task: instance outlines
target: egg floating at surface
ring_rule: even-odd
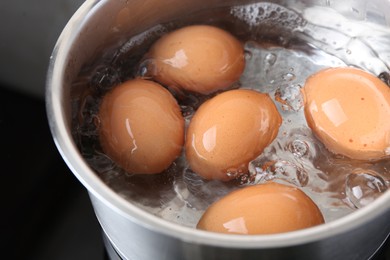
[[[319,139],[331,152],[343,155],[353,159],[368,160],[374,160],[384,158],[390,155],[390,88],[379,79],[372,75],[364,71],[353,68],[329,68],[321,71],[308,78],[306,82],[303,90],[305,98],[305,114],[308,125]]]
[[[171,163],[180,155],[184,141],[184,121],[178,104],[170,92],[155,82],[139,79],[134,79],[115,87],[109,93],[105,95],[100,106],[99,114],[100,124],[100,140],[102,148],[107,155],[129,173],[152,174],[161,172],[170,166]]]
[[[155,80],[166,86],[178,89],[182,89],[203,94],[208,94],[228,87],[238,80],[244,70],[245,64],[243,45],[229,33],[216,27],[205,25],[194,25],[179,29],[161,37],[152,47],[146,57],[153,62],[152,76]]]
[[[234,234],[270,234],[287,232],[312,227],[324,223],[324,219],[321,212],[315,203],[302,191],[294,187],[276,183],[267,183],[258,185],[249,186],[232,192],[211,205],[205,212],[197,224],[197,228],[200,229],[214,232]]]
[[[232,90],[224,92],[207,101],[200,106],[193,117],[190,123],[187,131],[185,147],[186,151],[186,157],[191,169],[205,179],[214,179],[227,181],[247,172],[249,162],[254,159],[262,153],[265,147],[269,145],[276,137],[282,121],[281,117],[275,105],[269,96],[252,90]]]

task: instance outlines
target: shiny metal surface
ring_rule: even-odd
[[[105,233],[120,255],[126,259],[260,259],[321,259],[366,259],[375,252],[390,231],[390,192],[386,193],[370,205],[336,221],[312,228],[284,234],[247,236],[215,234],[179,226],[154,216],[133,205],[114,192],[101,181],[82,158],[71,136],[71,118],[70,87],[82,65],[97,53],[104,43],[117,40],[122,33],[133,35],[140,32],[153,25],[165,21],[179,14],[185,15],[196,10],[235,3],[246,3],[255,1],[181,0],[158,1],[148,0],[87,0],[70,21],[59,39],[52,56],[47,81],[46,99],[49,122],[56,144],[68,166],[88,190],[98,219]],[[302,1],[301,5],[321,3],[326,1]],[[124,12],[130,13],[133,15],[122,16]],[[272,1],[280,3],[284,1]]]
[[[120,260],[124,258],[122,257],[118,254],[116,250],[113,246],[111,242],[105,234],[104,232],[103,235],[103,241],[106,251],[107,257],[111,260]]]

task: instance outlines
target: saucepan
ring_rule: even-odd
[[[342,1],[320,0],[271,0],[267,1],[241,0],[87,0],[71,18],[58,40],[51,57],[47,80],[46,101],[48,118],[54,140],[64,160],[75,175],[88,191],[98,220],[106,237],[119,256],[124,259],[369,259],[386,239],[390,231],[390,192],[386,191],[389,184],[389,162],[382,162],[382,169],[387,169],[380,186],[370,187],[380,191],[381,195],[357,209],[345,198],[332,198],[351,210],[344,216],[335,218],[321,225],[290,232],[265,235],[248,235],[226,234],[204,231],[185,224],[188,219],[199,217],[199,213],[181,215],[174,207],[163,209],[163,202],[176,201],[171,190],[163,197],[151,194],[154,190],[165,189],[164,183],[171,183],[181,178],[176,172],[173,179],[166,174],[157,182],[149,183],[149,179],[118,173],[108,176],[96,170],[97,165],[107,173],[112,167],[106,163],[106,156],[99,153],[99,161],[91,164],[97,157],[79,146],[90,144],[88,137],[78,135],[81,129],[85,132],[91,131],[96,122],[95,116],[78,112],[89,105],[93,111],[97,104],[93,99],[92,91],[100,98],[102,92],[121,81],[120,77],[108,77],[119,74],[115,66],[120,64],[132,74],[131,64],[139,62],[142,56],[156,39],[168,31],[190,24],[208,23],[230,29],[250,47],[257,46],[256,42],[264,43],[261,47],[263,51],[284,49],[301,51],[302,55],[319,56],[311,50],[320,49],[323,57],[335,57],[324,62],[329,66],[348,65],[360,67],[378,76],[385,81],[389,81],[390,51],[390,2],[383,0],[368,1],[348,0]],[[307,71],[319,69],[315,62],[305,67]],[[301,43],[309,42],[310,51],[299,47]],[[301,110],[293,104],[284,104],[287,108]],[[164,219],[163,214],[174,216],[174,221]],[[293,80],[293,70],[284,79]],[[152,205],[144,205],[144,194]],[[250,60],[252,55],[248,50],[245,57]],[[255,33],[255,40],[249,38],[250,33]],[[268,55],[268,66],[274,57]],[[300,56],[303,64],[309,60]],[[115,178],[123,183],[113,184]],[[110,67],[100,64],[117,64]],[[193,209],[188,202],[185,207]],[[286,55],[285,64],[290,61]],[[138,190],[136,195],[131,189]]]

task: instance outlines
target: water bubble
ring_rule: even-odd
[[[251,59],[253,55],[250,51],[246,50],[245,49],[244,56],[246,61],[247,59],[247,61]]]
[[[251,161],[248,168],[250,177],[247,181],[247,183],[251,182],[252,183],[263,183],[274,178],[272,170],[270,170],[271,165],[273,165],[275,161],[266,162],[262,165],[255,161]]]
[[[265,63],[269,65],[270,66],[274,65],[277,59],[277,56],[276,55],[272,53],[268,53],[265,57]]]
[[[225,174],[230,178],[234,178],[237,177],[237,172],[233,172],[229,171]]]
[[[183,105],[179,107],[181,107],[182,114],[184,118],[190,120],[194,113],[194,108],[191,106],[190,106]]]
[[[156,61],[152,59],[144,59],[140,64],[137,71],[137,76],[147,79],[152,77],[157,74],[157,70]]]
[[[295,164],[292,163],[287,161],[278,161],[275,165],[275,170],[276,176],[278,179],[282,179],[302,187],[307,185],[309,178],[307,173],[300,167]]]
[[[288,18],[288,13],[286,12],[282,12],[280,15],[280,19],[284,20]]]
[[[280,5],[269,3],[258,3],[247,5],[243,5],[235,6],[231,9],[231,13],[238,18],[244,20],[250,26],[257,26],[261,24],[266,24],[268,25],[273,24],[278,27],[283,24],[287,28],[293,29],[302,24],[304,20],[295,12]]]
[[[304,101],[300,91],[301,87],[299,84],[285,84],[287,85],[283,85],[275,91],[275,97],[276,101],[280,102],[282,105],[283,110],[288,110],[299,111],[303,106]]]
[[[289,39],[285,37],[281,36],[279,36],[278,39],[279,44],[282,46],[287,46],[289,42]]]
[[[277,11],[271,11],[269,14],[269,18],[276,18],[278,15]]]
[[[285,81],[292,81],[297,77],[292,73],[286,73],[282,75],[282,79]]]
[[[373,201],[388,189],[388,188],[384,180],[373,171],[355,171],[347,176],[345,184],[345,191],[347,197],[353,205],[357,208],[361,208],[367,205]]]
[[[251,175],[249,174],[244,174],[239,177],[239,181],[240,185],[250,184],[251,182],[253,181],[250,181],[254,179],[251,179]]]
[[[108,66],[102,66],[97,68],[93,74],[91,81],[91,84],[95,90],[99,93],[103,93],[105,92],[114,86],[120,83],[120,76],[118,70],[112,67]]]
[[[244,174],[244,171],[240,168],[231,168],[233,169],[228,169],[226,173],[226,175],[230,178],[237,178]]]
[[[148,73],[149,72],[147,66],[140,66],[138,71],[137,74],[138,75],[141,77],[146,78],[146,76]]]
[[[258,15],[260,15],[260,16],[264,14],[265,12],[263,8],[259,7],[258,10]]]
[[[297,186],[303,187],[307,185],[309,180],[309,177],[306,171],[301,167],[289,161],[280,160],[276,161],[270,161],[266,162],[261,166],[252,166],[252,170],[254,168],[257,175],[255,179],[257,184],[259,183],[275,179],[282,180],[293,184]]]
[[[300,140],[295,140],[291,142],[290,142],[288,146],[288,148],[293,154],[295,156],[299,158],[304,156],[308,154],[309,146],[307,143],[307,142]]]
[[[389,86],[390,86],[390,73],[388,72],[383,72],[379,74],[379,79],[380,79]]]

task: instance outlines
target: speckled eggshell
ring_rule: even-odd
[[[332,68],[323,70],[313,75],[307,79],[303,91],[305,98],[305,115],[308,124],[318,138],[331,152],[343,155],[353,159],[368,160],[375,160],[384,158],[390,156],[390,89],[386,84],[376,77],[369,73],[359,69],[358,68]]]

